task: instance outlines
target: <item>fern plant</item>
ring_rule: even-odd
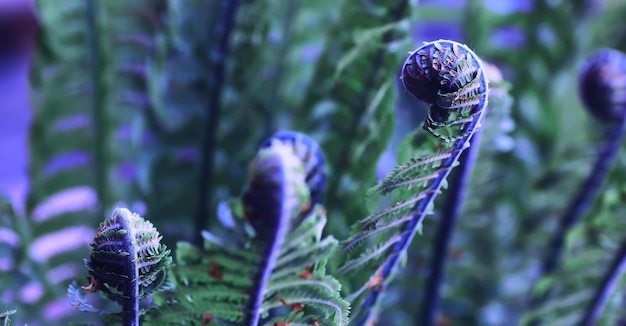
[[[498,224],[491,221],[498,216],[495,206],[484,207],[470,198],[479,193],[490,199],[500,191],[493,181],[502,179],[499,158],[512,149],[513,140],[510,134],[514,125],[510,116],[511,96],[507,93],[510,85],[506,82],[498,68],[482,61],[489,84],[489,100],[483,119],[485,127],[480,129],[480,139],[475,135],[472,139],[470,148],[461,155],[459,167],[451,172],[447,191],[435,199],[435,207],[439,207],[423,226],[420,236],[414,238],[408,250],[405,267],[399,270],[379,307],[378,325],[399,325],[441,323],[476,325],[481,324],[479,312],[492,297],[495,275],[488,273],[497,269],[498,260],[494,259],[492,252],[498,249],[484,245],[498,235]],[[463,170],[463,156],[472,151],[477,151],[480,158],[468,179],[466,174],[466,194],[461,193],[464,187],[457,184]],[[446,224],[445,219],[449,217],[453,207],[458,215],[456,222]],[[486,292],[474,293],[477,285]],[[467,293],[472,293],[470,301]],[[404,148],[411,145],[405,142]],[[441,232],[444,225],[446,232]],[[398,160],[406,160],[405,156]]]
[[[620,245],[624,240],[623,233],[613,234],[612,230],[605,229],[608,225],[597,218],[595,223],[583,220],[590,210],[618,152],[626,130],[626,121],[624,92],[623,85],[616,81],[622,80],[626,74],[626,55],[616,50],[604,49],[591,56],[583,69],[580,79],[580,90],[583,101],[592,115],[607,126],[607,141],[599,153],[597,159],[588,176],[564,212],[548,246],[547,254],[544,258],[541,273],[531,301],[531,312],[526,316],[529,323],[533,324],[547,320],[555,324],[569,324],[594,325],[598,323],[603,311],[623,274],[626,261],[624,245]],[[614,311],[603,314],[602,323],[613,324],[619,320],[620,314]],[[600,241],[592,236],[575,236],[579,232],[592,232],[602,232],[604,241]],[[568,239],[571,255],[561,265],[561,260]],[[595,265],[607,268],[588,268],[573,275],[573,269]],[[593,290],[585,286],[580,287],[580,282],[597,284]],[[620,295],[619,301],[625,296],[621,291],[617,291]],[[610,228],[615,228],[615,222]]]
[[[401,77],[406,90],[417,98],[431,104],[423,131],[410,136],[409,140],[418,146],[411,158],[392,171],[381,183],[370,190],[370,195],[394,193],[391,206],[378,211],[355,224],[352,237],[344,242],[342,253],[350,258],[338,271],[341,275],[351,273],[360,286],[347,297],[359,311],[351,317],[357,325],[373,324],[377,316],[375,310],[381,296],[406,253],[407,249],[425,217],[432,209],[432,202],[440,191],[451,169],[455,166],[460,155],[469,145],[470,140],[479,127],[487,99],[487,81],[480,60],[469,48],[456,42],[442,40],[424,44],[410,55],[403,68]],[[367,275],[364,282],[361,276]]]
[[[25,277],[16,278],[23,282],[29,296],[17,296],[16,301],[22,304],[21,315],[38,316],[47,311],[55,311],[47,318],[52,322],[71,319],[72,310],[67,308],[67,300],[63,295],[64,289],[80,270],[80,262],[75,258],[87,253],[84,246],[97,224],[96,216],[112,203],[115,197],[110,176],[116,159],[111,150],[115,125],[111,118],[110,95],[110,77],[112,73],[107,54],[107,38],[101,36],[102,16],[98,15],[98,5],[93,1],[40,1],[38,5],[40,23],[44,31],[41,33],[31,75],[34,110],[34,117],[29,132],[30,160],[28,170],[29,186],[24,213],[15,218],[14,230],[22,245],[12,264],[25,272]]]
[[[316,134],[325,150],[330,162],[334,162],[329,178],[329,185],[325,202],[330,214],[329,229],[339,237],[347,237],[351,226],[358,218],[367,214],[367,209],[358,201],[353,201],[353,196],[363,197],[368,186],[376,182],[376,171],[378,159],[389,144],[393,131],[395,111],[390,109],[394,104],[395,77],[389,72],[397,71],[398,62],[402,57],[395,50],[408,42],[410,5],[408,0],[385,0],[371,2],[349,1],[333,2],[326,5],[336,7],[338,19],[328,23],[328,36],[324,41],[323,51],[316,61],[305,94],[294,111],[295,128]],[[351,22],[347,30],[346,20]],[[324,21],[314,28],[325,25]],[[328,15],[329,19],[336,16]]]
[[[171,262],[170,251],[165,245],[160,244],[161,236],[151,223],[124,208],[118,208],[113,212],[112,216],[101,224],[95,237],[91,244],[91,253],[89,259],[84,261],[89,270],[90,278],[89,285],[78,288],[74,282],[68,289],[68,294],[71,304],[82,311],[95,312],[106,315],[112,315],[108,322],[114,321],[117,316],[125,326],[139,326],[140,315],[145,313],[140,307],[140,301],[144,301],[155,292],[167,289],[169,285],[167,279],[167,268]],[[122,306],[122,311],[116,316],[109,312],[94,308],[86,299],[86,292],[96,292],[101,291],[106,298],[117,303]]]
[[[181,319],[194,325],[212,323],[219,325],[234,323],[241,325],[286,325],[311,324],[346,325],[348,316],[348,304],[339,296],[340,284],[326,273],[326,261],[338,243],[333,237],[321,238],[326,219],[325,212],[321,205],[311,200],[311,194],[318,198],[323,187],[324,177],[323,156],[316,142],[304,135],[292,132],[279,132],[263,144],[252,163],[250,180],[240,199],[232,202],[229,209],[221,212],[234,216],[240,225],[230,231],[239,233],[240,239],[220,238],[204,231],[205,248],[200,248],[184,242],[179,243],[176,252],[176,264],[171,270],[177,289],[159,296],[159,311],[148,320],[159,324],[179,324]]]

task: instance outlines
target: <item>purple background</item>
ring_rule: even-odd
[[[1,0],[0,5],[0,192],[5,193],[13,202],[18,211],[22,210],[28,182],[27,176],[28,156],[28,129],[31,116],[28,81],[29,55],[36,25],[32,5],[32,0]]]

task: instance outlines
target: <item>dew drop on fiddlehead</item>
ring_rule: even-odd
[[[456,42],[444,40],[429,42],[412,52],[403,65],[401,78],[404,88],[416,98],[431,104],[424,128],[432,134],[446,141],[453,141],[465,137],[470,131],[468,127],[473,117],[481,112],[486,107],[488,83],[483,71],[480,59],[466,46]],[[454,127],[446,133],[440,132],[447,127]]]
[[[619,119],[624,115],[624,110],[626,103],[626,55],[617,50],[609,49],[602,49],[597,52],[588,58],[581,71],[579,89],[583,103],[588,110],[599,120],[608,121]]]

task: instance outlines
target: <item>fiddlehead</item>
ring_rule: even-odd
[[[89,270],[91,280],[89,285],[79,290],[71,284],[68,294],[72,303],[80,310],[102,312],[92,307],[84,301],[85,291],[94,292],[100,290],[109,300],[114,301],[122,306],[122,320],[124,325],[139,325],[140,306],[139,302],[156,291],[168,288],[167,275],[166,269],[171,262],[170,251],[165,245],[160,243],[161,237],[158,232],[150,222],[124,208],[118,208],[113,212],[112,217],[104,221],[100,226],[96,236],[91,243],[91,255],[85,262]]]
[[[421,133],[414,134],[411,143],[420,142],[419,147],[408,161],[395,168],[381,183],[370,190],[370,194],[395,195],[391,200],[394,204],[371,215],[357,224],[352,233],[352,237],[344,242],[343,254],[348,254],[349,260],[338,270],[342,274],[347,274],[354,270],[374,267],[374,271],[365,282],[358,281],[360,288],[351,294],[350,298],[361,303],[352,305],[362,310],[353,318],[358,326],[375,322],[375,309],[381,294],[387,286],[425,216],[432,208],[432,204],[463,150],[469,146],[469,141],[478,128],[487,102],[487,81],[479,59],[469,48],[456,42],[441,40],[424,44],[410,55],[402,69],[402,81],[405,89],[417,98],[431,104],[423,129],[435,137]]]
[[[487,83],[480,61],[466,46],[450,41],[436,41],[423,46],[411,54],[402,68],[402,81],[405,88],[408,92],[417,98],[431,104],[424,127],[428,131],[435,136],[447,141],[454,141],[470,135],[472,131],[471,126],[474,115],[481,113],[486,103]]]
[[[626,78],[626,57],[620,52],[613,50],[603,50],[590,57],[581,74],[580,91],[583,102],[592,115],[603,122],[608,124],[618,122],[608,132],[607,142],[599,154],[590,174],[572,200],[560,220],[558,228],[553,235],[545,258],[542,265],[542,275],[550,274],[557,268],[564,243],[565,235],[587,212],[601,185],[617,153],[626,128],[624,110],[626,102],[626,89],[619,85],[619,81]]]
[[[261,147],[270,147],[274,141],[278,141],[282,143],[288,144],[293,147],[296,155],[304,163],[305,181],[310,190],[311,206],[317,204],[321,204],[323,198],[323,194],[326,182],[326,175],[325,168],[326,164],[325,156],[317,142],[305,134],[294,131],[283,130],[278,132],[264,142]]]
[[[588,244],[589,248],[570,257],[561,262],[566,246],[566,239],[576,227],[587,229],[592,227],[590,222],[580,222],[590,210],[607,175],[617,155],[626,132],[626,88],[623,82],[626,78],[626,56],[618,51],[604,48],[590,57],[581,71],[579,89],[583,103],[593,116],[606,126],[606,142],[599,152],[596,160],[588,175],[560,218],[559,223],[548,244],[547,253],[542,262],[541,278],[535,287],[535,292],[530,301],[530,313],[526,314],[530,325],[542,323],[549,320],[551,324],[559,322],[571,323],[575,321],[582,325],[592,325],[599,322],[600,313],[607,305],[610,294],[615,292],[616,281],[623,272],[626,257],[625,250],[626,245],[622,245],[616,251],[617,243],[623,242],[623,233],[611,241],[610,250],[602,250],[598,253],[598,243]],[[604,237],[611,238],[610,235],[620,222],[613,220],[602,231]],[[588,288],[579,286],[579,278],[584,278],[587,285],[591,282],[598,285],[593,294]],[[607,266],[606,270],[591,268],[582,272],[578,272],[580,266]],[[579,299],[564,305],[563,298],[575,296]],[[604,313],[603,320],[610,319],[615,313]],[[611,257],[606,252],[613,252],[615,256]],[[586,304],[586,309],[581,309],[581,304]],[[600,224],[594,220],[593,224]],[[573,277],[576,271],[577,277]]]
[[[339,296],[340,284],[325,272],[326,261],[338,243],[333,237],[322,238],[322,233],[326,220],[324,208],[319,204],[312,206],[309,193],[317,193],[322,198],[324,174],[323,155],[317,143],[307,136],[296,132],[281,131],[264,142],[250,166],[250,179],[240,199],[242,209],[235,209],[230,212],[238,222],[247,221],[253,230],[237,243],[220,238],[208,232],[203,232],[206,246],[202,249],[180,242],[177,251],[177,266],[172,270],[176,284],[176,292],[165,296],[165,303],[152,321],[160,324],[180,324],[181,318],[195,325],[208,320],[221,324],[254,325],[318,324],[323,325],[345,325],[347,321],[348,304]],[[286,313],[278,308],[284,306],[291,308],[291,312]]]

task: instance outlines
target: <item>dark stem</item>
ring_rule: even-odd
[[[106,100],[102,90],[104,86],[105,63],[100,56],[102,50],[100,36],[100,30],[98,23],[99,8],[96,0],[85,0],[85,11],[87,23],[87,34],[91,90],[93,129],[94,140],[93,153],[95,173],[94,187],[99,201],[97,216],[105,216],[105,208],[109,201],[106,185],[107,181],[107,171],[108,167],[106,163],[108,158],[106,146],[107,133],[106,120]]]
[[[251,326],[258,326],[261,318],[260,312],[270,279],[286,237],[289,231],[289,225],[292,218],[292,203],[289,199],[287,191],[288,175],[285,162],[281,162],[280,171],[281,179],[279,183],[268,182],[261,177],[258,182],[252,181],[251,186],[263,190],[244,194],[244,201],[252,204],[256,213],[249,218],[254,220],[265,219],[262,225],[257,224],[256,236],[260,240],[253,245],[265,245],[262,250],[263,260],[253,280],[245,312],[247,317],[242,325]],[[274,196],[278,192],[278,200]]]
[[[608,140],[598,155],[597,159],[592,168],[590,174],[578,190],[576,194],[572,199],[565,212],[561,217],[558,225],[549,243],[548,252],[543,261],[538,279],[542,278],[554,272],[558,267],[562,254],[566,235],[571,228],[588,212],[597,195],[602,184],[612,164],[616,157],[626,130],[626,118],[622,118],[619,122],[608,131],[607,136]],[[549,295],[550,291],[546,291],[541,295],[531,297],[529,305],[531,310],[539,306],[546,300]],[[539,320],[533,320],[528,324],[533,325],[538,325]]]
[[[557,229],[553,235],[548,249],[548,253],[543,262],[540,277],[550,274],[558,267],[559,262],[563,249],[565,237],[567,233],[589,210],[595,199],[610,168],[618,153],[626,128],[626,119],[622,119],[619,123],[609,130],[608,135],[608,140],[600,152],[590,174],[572,199],[567,209],[560,219]]]
[[[593,298],[585,310],[582,320],[580,325],[587,326],[591,326],[596,325],[597,320],[602,312],[619,279],[626,269],[626,239],[625,239],[616,253],[610,266],[603,277],[601,282],[601,286],[597,288]]]
[[[221,91],[224,85],[225,66],[229,51],[229,44],[230,36],[235,24],[235,17],[237,12],[239,0],[224,0],[222,3],[224,7],[223,18],[221,24],[217,28],[219,35],[219,41],[214,52],[211,54],[212,66],[212,79],[210,84],[209,101],[207,109],[207,116],[204,125],[204,135],[202,145],[202,151],[200,163],[199,190],[198,194],[197,213],[195,221],[196,237],[195,242],[202,245],[202,237],[199,231],[207,227],[208,208],[211,201],[212,191],[212,176],[216,141],[220,116]]]
[[[285,70],[287,63],[287,55],[290,48],[293,35],[293,25],[298,15],[297,14],[301,4],[301,0],[292,0],[285,3],[285,11],[281,27],[284,34],[282,38],[281,43],[275,54],[276,66],[273,70],[268,82],[269,82],[274,86],[270,88],[270,92],[267,98],[267,105],[263,105],[265,114],[268,114],[266,129],[266,133],[270,134],[274,132],[276,128],[275,125],[274,110],[268,108],[283,107],[282,103],[277,103],[279,93],[285,74]]]
[[[389,284],[389,278],[396,270],[402,258],[402,253],[406,252],[418,229],[418,225],[420,225],[428,212],[428,208],[432,203],[439,192],[444,181],[449,174],[454,164],[458,159],[465,147],[465,145],[472,137],[483,116],[485,109],[482,109],[482,111],[475,115],[471,122],[467,124],[466,130],[472,131],[469,134],[456,141],[449,157],[443,162],[442,167],[443,171],[433,180],[425,198],[420,201],[413,209],[414,212],[411,220],[403,227],[403,231],[400,239],[394,246],[391,254],[382,267],[380,274],[381,281],[379,288],[370,292],[363,305],[360,309],[367,312],[364,316],[355,323],[355,325],[369,325],[374,321],[370,320],[376,315],[375,307]]]
[[[137,262],[137,250],[133,240],[135,239],[135,229],[129,217],[125,215],[120,215],[119,222],[122,230],[127,231],[123,238],[123,248],[128,254],[124,259],[124,276],[128,278],[124,283],[123,292],[124,299],[122,304],[123,324],[125,326],[139,326],[139,274]]]
[[[470,141],[471,145],[469,149],[463,152],[459,160],[460,164],[454,177],[451,181],[449,186],[450,192],[442,212],[441,220],[438,226],[434,245],[431,256],[431,269],[425,283],[425,291],[423,301],[422,299],[421,320],[420,325],[429,326],[436,325],[437,313],[439,311],[441,287],[445,277],[446,264],[456,222],[461,211],[463,204],[467,186],[478,154],[481,132],[479,129],[474,135]]]

